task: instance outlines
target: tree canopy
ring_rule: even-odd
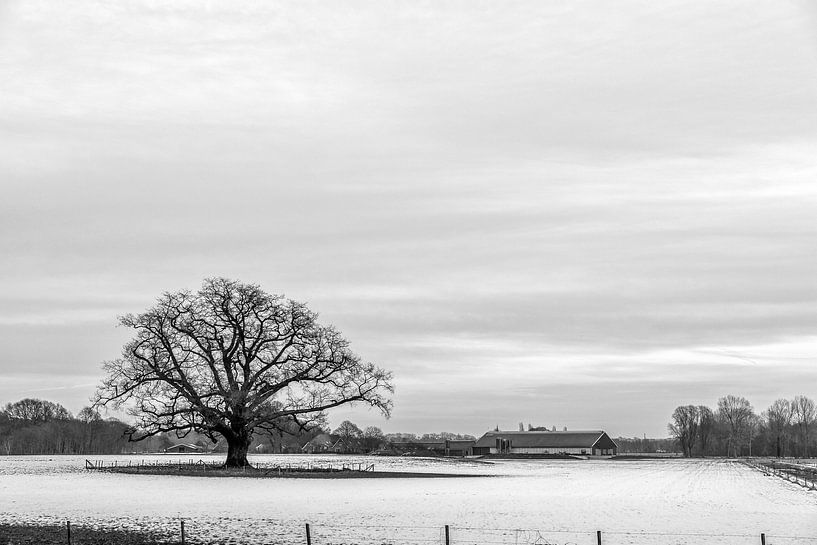
[[[5,414],[11,418],[29,423],[46,422],[53,420],[66,420],[72,417],[70,413],[60,404],[40,399],[26,398],[19,401],[7,404],[4,410]]]
[[[247,452],[255,430],[277,430],[293,423],[303,427],[322,420],[324,411],[341,405],[361,402],[376,408],[388,417],[391,407],[391,374],[354,354],[345,338],[334,327],[318,324],[317,315],[302,303],[264,292],[259,286],[222,278],[206,279],[198,292],[182,291],[162,294],[155,306],[142,313],[122,316],[119,323],[134,331],[134,338],[124,346],[121,357],[103,364],[106,375],[95,396],[96,405],[125,406],[137,421],[131,437],[135,440],[172,430],[181,436],[192,429],[204,433],[214,441],[224,437],[228,445],[227,467],[247,466]]]

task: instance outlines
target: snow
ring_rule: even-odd
[[[645,544],[760,543],[760,532],[767,533],[767,545],[795,545],[817,542],[817,493],[728,460],[586,461],[544,460],[497,461],[492,463],[423,459],[323,456],[255,456],[254,461],[287,463],[350,462],[374,463],[378,471],[426,471],[490,476],[485,478],[409,479],[286,479],[210,478],[113,474],[84,470],[84,457],[0,457],[0,522],[17,521],[64,522],[102,526],[175,530],[183,517],[188,538],[227,543],[304,543],[304,523],[310,523],[314,545],[349,543],[444,543],[443,527],[450,524],[452,544],[500,543],[512,545],[596,544],[596,530],[602,531],[604,545]],[[192,455],[153,458],[190,460]],[[93,458],[127,460],[123,456]]]

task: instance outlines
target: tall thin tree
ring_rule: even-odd
[[[817,416],[817,408],[813,400],[803,395],[797,395],[791,402],[793,421],[797,428],[799,437],[802,457],[809,458],[809,453],[810,433]]]
[[[792,418],[792,411],[793,407],[789,400],[780,398],[772,403],[763,414],[766,424],[774,439],[775,449],[775,453],[778,458],[782,457],[784,452],[784,443]]]

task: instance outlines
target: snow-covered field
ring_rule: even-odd
[[[485,478],[412,479],[235,479],[111,474],[84,470],[84,457],[0,457],[0,522],[19,521],[61,522],[112,527],[176,529],[184,517],[188,539],[235,543],[304,543],[304,523],[311,523],[313,545],[364,543],[444,543],[443,525],[451,525],[451,544],[596,544],[596,530],[601,530],[604,544],[760,544],[760,532],[767,533],[767,545],[817,543],[817,493],[727,460],[593,461],[532,460],[484,462],[400,458],[257,456],[255,461],[292,463],[333,461],[374,463],[378,471],[424,471],[489,475]],[[127,460],[122,456],[93,458]]]

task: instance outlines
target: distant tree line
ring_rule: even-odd
[[[335,452],[364,454],[368,453],[391,454],[399,454],[398,450],[404,448],[408,445],[422,445],[429,442],[436,442],[448,440],[463,439],[475,440],[474,436],[447,432],[419,434],[405,433],[396,433],[384,434],[382,430],[375,426],[369,426],[362,429],[354,423],[348,420],[343,420],[333,431],[326,425],[305,432],[291,434],[289,440],[283,437],[270,437],[273,452],[288,452],[301,451],[309,441],[321,435],[327,436]],[[277,440],[283,446],[279,449],[273,449]]]
[[[634,437],[630,438],[624,437],[618,437],[614,439],[618,447],[618,454],[645,453],[645,454],[664,453],[674,453],[678,452],[677,442],[672,438],[658,438]]]
[[[813,400],[800,394],[791,399],[778,399],[758,415],[749,401],[741,396],[728,395],[719,399],[715,409],[700,405],[681,405],[674,410],[668,429],[680,450],[685,457],[719,455],[736,457],[745,456],[809,457],[817,451],[814,431],[817,426],[817,406]]]
[[[114,419],[103,419],[98,412],[89,407],[83,408],[75,417],[60,404],[38,399],[27,398],[13,403],[8,403],[0,412],[0,453],[7,455],[32,454],[107,454],[122,452],[128,442],[125,432],[128,428],[126,424]]]
[[[0,411],[0,455],[107,454],[158,452],[181,442],[196,445],[204,451],[226,452],[227,443],[220,440],[214,442],[204,434],[192,432],[182,434],[163,433],[138,441],[130,441],[129,437],[134,431],[132,426],[113,418],[103,419],[99,412],[90,407],[85,407],[75,416],[60,404],[45,400],[28,398],[5,405]],[[282,423],[274,428],[257,433],[250,449],[251,453],[300,453],[308,441],[325,434],[334,445],[338,445],[338,452],[355,453],[390,452],[393,443],[418,442],[451,439],[474,439],[470,436],[446,432],[419,435],[404,433],[384,434],[380,428],[371,425],[362,429],[347,419],[332,430],[325,420],[319,420],[314,425],[300,426],[291,421]]]
[[[385,437],[387,441],[410,441],[425,442],[451,440],[477,440],[473,435],[455,433],[453,432],[440,432],[438,433],[415,434],[409,433],[394,433],[386,434]]]

